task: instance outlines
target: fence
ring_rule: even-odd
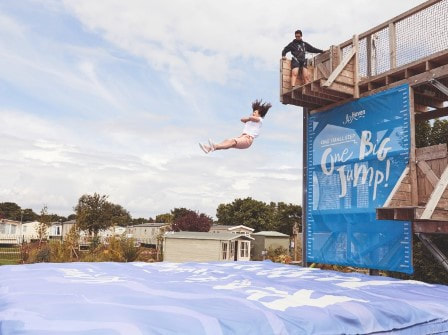
[[[448,0],[430,0],[398,16],[393,19],[375,27],[366,32],[359,35],[359,44],[358,48],[359,58],[359,66],[358,73],[359,77],[368,77],[377,75],[398,67],[408,64],[436,53],[447,49],[448,41]],[[343,56],[351,52],[353,47],[352,40],[348,40],[340,45]]]
[[[39,243],[39,239],[34,235],[22,235],[0,234],[0,265],[15,264],[27,261],[30,251],[43,246]],[[78,250],[73,249],[77,255],[76,257],[80,259],[87,251],[92,250],[92,246],[97,246],[101,245],[106,248],[109,246],[111,238],[132,240],[122,235],[120,236],[99,236],[96,240],[92,237],[88,236],[81,236],[78,241],[79,245]],[[144,255],[147,259],[159,260],[161,259],[162,247],[161,243],[157,243],[157,239],[143,238],[136,239],[132,238],[135,247],[140,249],[140,253]],[[43,240],[44,245],[51,240],[62,243],[62,238],[50,238]],[[57,249],[61,250],[62,244],[58,247],[53,244],[53,246]],[[80,254],[77,250],[81,252]]]

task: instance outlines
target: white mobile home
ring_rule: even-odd
[[[254,229],[243,225],[212,225],[209,232],[212,233],[232,233],[249,235],[253,233]]]
[[[170,223],[145,223],[142,224],[130,226],[126,228],[126,233],[128,237],[134,238],[138,242],[153,245],[157,245],[157,238],[163,235],[166,231],[170,229]]]
[[[244,234],[237,234],[226,232],[221,233],[199,232],[170,232],[165,234],[164,239],[164,261],[173,262],[204,261],[246,261],[250,260],[250,249],[253,238]]]

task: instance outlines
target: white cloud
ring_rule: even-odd
[[[231,0],[224,2],[201,0],[158,2],[139,0],[126,1],[112,0],[105,2],[85,0],[65,0],[65,4],[83,23],[87,28],[104,36],[107,40],[136,55],[146,58],[151,65],[159,69],[166,69],[173,75],[178,72],[183,71],[207,81],[223,83],[233,79],[233,70],[232,62],[239,60],[262,62],[265,68],[276,66],[282,47],[293,38],[293,31],[299,28],[303,30],[305,37],[318,47],[325,49],[332,44],[338,44],[350,38],[353,34],[360,33],[421,2],[417,0],[409,1],[379,1],[355,0],[340,2],[320,0],[310,2],[288,0],[283,2],[252,0]]]
[[[33,0],[19,6],[17,1],[1,4],[0,22],[3,28],[0,34],[0,76],[5,89],[0,92],[0,172],[1,178],[0,201],[11,201],[38,211],[47,203],[50,211],[69,215],[81,194],[97,192],[110,195],[110,200],[124,206],[135,216],[154,216],[177,207],[186,207],[214,215],[217,205],[239,198],[251,197],[258,200],[301,203],[301,114],[298,108],[281,105],[278,101],[277,67],[281,50],[292,38],[292,32],[300,27],[308,41],[321,48],[347,40],[355,33],[362,32],[419,2],[403,0],[393,2],[364,0],[337,2],[320,0],[315,2],[235,0],[223,2],[201,0],[161,2],[141,0],[77,1]],[[196,143],[211,137],[216,141],[239,135],[242,128],[239,118],[248,113],[255,94],[275,104],[266,118],[261,135],[249,150],[231,150],[204,155]],[[32,18],[28,15],[35,7],[39,9]]]

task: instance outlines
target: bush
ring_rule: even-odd
[[[135,240],[132,238],[121,237],[120,241],[122,253],[122,255],[126,262],[130,262],[135,261],[138,257],[140,252],[139,248],[135,246]]]
[[[293,260],[289,254],[288,250],[282,247],[274,248],[270,247],[267,251],[266,258],[274,262],[281,263],[289,263]]]
[[[49,246],[47,245],[45,245],[41,247],[41,248],[33,250],[32,251],[30,254],[30,261],[31,259],[33,263],[50,262],[51,254],[51,250]]]
[[[147,262],[153,262],[155,261],[157,257],[156,254],[157,254],[156,249],[150,248],[140,248],[138,256],[136,260],[136,261]]]
[[[49,245],[50,251],[50,258],[51,262],[55,262],[59,263],[64,262],[68,262],[72,261],[71,256],[71,251],[64,242],[58,241],[50,241]]]
[[[117,237],[111,237],[103,244],[98,240],[91,245],[88,252],[81,252],[75,249],[80,245],[68,240],[64,242],[53,240],[48,243],[39,244],[39,242],[26,243],[20,248],[21,259],[23,263],[51,262],[70,262],[74,261],[95,262],[128,262],[137,261],[151,262],[155,261],[156,255],[155,249],[149,249],[137,247],[133,238]]]

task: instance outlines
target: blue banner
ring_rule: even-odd
[[[306,208],[307,212],[306,252],[308,262],[343,265],[412,273],[412,231],[410,222],[376,220],[376,208],[382,207],[409,162],[410,135],[409,124],[409,88],[407,84],[324,111],[310,115],[308,119],[307,167],[308,171]]]

